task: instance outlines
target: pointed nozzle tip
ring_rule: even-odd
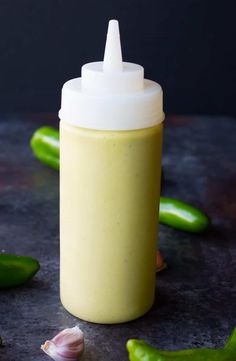
[[[122,61],[122,56],[120,38],[119,27],[119,23],[118,21],[113,19],[109,21],[108,28],[106,44],[105,49],[103,67],[104,71],[122,71],[123,66]]]
[[[120,36],[119,31],[119,24],[118,20],[113,19],[109,21],[108,25],[108,29],[107,36],[111,34],[113,35]]]

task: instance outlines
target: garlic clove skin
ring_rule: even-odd
[[[77,361],[79,357],[83,352],[84,348],[84,337],[83,333],[78,326],[74,326],[76,327],[65,329],[58,333],[55,337],[50,340],[47,340],[41,347],[41,349],[55,361]]]
[[[163,270],[167,267],[166,263],[165,263],[163,258],[159,250],[157,250],[156,255],[156,272],[159,272]]]
[[[65,329],[58,333],[51,341],[53,341],[57,346],[70,345],[71,347],[80,345],[82,340],[82,343],[84,343],[84,337],[83,333],[79,327],[77,326],[74,327]]]

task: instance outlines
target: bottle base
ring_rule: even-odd
[[[129,322],[139,318],[145,315],[152,308],[154,301],[154,300],[144,309],[134,312],[130,312],[129,315],[121,316],[115,316],[114,314],[109,316],[105,316],[100,314],[95,315],[95,312],[92,316],[90,312],[80,312],[69,305],[66,304],[61,297],[61,302],[66,311],[67,311],[72,315],[84,321],[97,324],[117,324]]]

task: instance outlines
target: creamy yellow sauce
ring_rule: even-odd
[[[144,314],[153,305],[155,288],[155,251],[156,247],[160,188],[162,141],[162,124],[150,128],[127,131],[102,131],[82,129],[61,121],[60,126],[60,284],[61,300],[65,308],[74,315],[85,320],[98,323],[117,323],[132,320]]]

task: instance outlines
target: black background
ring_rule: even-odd
[[[0,111],[57,111],[60,106],[60,93],[63,83],[67,80],[80,75],[80,66],[87,62],[101,60],[103,56],[108,19],[115,18],[119,20],[121,33],[123,56],[124,60],[139,63],[145,67],[145,77],[155,80],[163,86],[165,98],[165,112],[172,113],[236,114],[236,104],[235,99],[236,91],[236,1],[184,0],[101,0],[97,1],[85,0],[0,0]]]

